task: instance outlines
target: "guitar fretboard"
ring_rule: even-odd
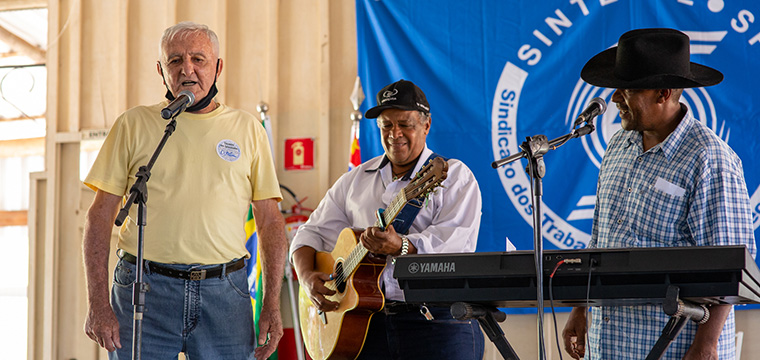
[[[349,274],[353,273],[353,272],[360,262],[369,252],[359,240],[347,258],[343,265],[343,274],[338,274],[335,284],[339,283],[345,280]],[[388,208],[382,213],[383,223],[378,219],[373,226],[379,227],[390,224],[396,217],[406,203],[407,201],[405,191],[400,191],[394,198]]]

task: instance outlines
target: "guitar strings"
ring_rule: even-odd
[[[348,276],[347,274],[351,275],[358,264],[369,252],[360,241],[359,241],[347,258],[343,265],[342,269],[332,281],[329,287],[326,282],[325,286],[332,290],[337,290],[337,284],[340,284],[347,280]],[[400,191],[391,202],[390,207],[382,213],[383,221],[382,224],[379,218],[373,226],[378,227],[384,224],[388,224],[389,219],[394,219],[398,214],[406,203],[407,199],[405,191]],[[414,180],[418,180],[422,177],[419,173]],[[416,181],[412,182],[416,185]]]
[[[349,255],[344,263],[343,270],[333,279],[335,287],[337,288],[337,284],[344,282],[347,278],[347,274],[351,274],[358,263],[369,252],[360,241],[359,241]],[[381,215],[386,219],[386,215],[393,213],[393,217],[395,217],[397,212],[399,198],[403,198],[403,192],[400,192],[394,199],[390,208]],[[374,225],[376,227],[381,225],[379,218]]]

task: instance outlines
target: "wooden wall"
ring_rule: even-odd
[[[218,82],[219,100],[231,106],[257,114],[256,104],[268,102],[274,136],[275,154],[280,181],[302,198],[308,196],[306,206],[315,207],[328,188],[347,168],[352,107],[349,98],[357,72],[354,1],[349,0],[49,0],[48,61],[48,131],[45,143],[46,172],[35,175],[35,221],[40,222],[33,232],[30,251],[32,255],[30,289],[34,289],[30,302],[29,359],[96,359],[103,355],[82,331],[86,310],[85,288],[81,254],[83,215],[91,200],[91,191],[83,188],[79,178],[80,154],[84,139],[107,130],[119,114],[133,106],[161,101],[165,91],[155,65],[158,58],[158,42],[164,29],[180,21],[188,20],[208,24],[220,37],[220,54],[226,63]],[[313,170],[287,171],[283,169],[284,138],[306,137],[315,139],[315,166]]]
[[[86,311],[85,289],[81,255],[83,216],[92,198],[92,191],[83,187],[79,179],[80,153],[83,149],[82,138],[99,137],[110,127],[117,115],[130,107],[161,101],[165,90],[155,69],[158,53],[158,42],[164,28],[180,21],[190,20],[207,24],[219,34],[225,67],[219,82],[219,101],[257,114],[256,105],[263,101],[268,103],[273,126],[277,170],[281,183],[293,189],[300,198],[309,197],[305,205],[314,208],[328,188],[347,168],[351,105],[349,99],[357,71],[354,0],[49,0],[48,75],[48,131],[46,139],[46,171],[32,175],[32,210],[30,214],[30,307],[29,359],[105,359],[105,353],[86,337],[82,329]],[[524,359],[536,357],[535,315],[514,315],[503,326],[512,345]],[[284,171],[283,166],[284,138],[310,137],[315,139],[315,169],[302,171]],[[737,318],[738,329],[745,331],[744,358],[760,352],[758,329],[760,313],[744,311]],[[550,318],[546,317],[545,330],[549,358],[557,358]],[[494,347],[487,342],[486,359],[500,359]],[[378,89],[365,89],[368,98]],[[560,332],[566,314],[560,314]]]

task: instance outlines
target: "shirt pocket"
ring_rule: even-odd
[[[635,231],[642,242],[641,246],[679,246],[686,226],[687,208],[687,198],[685,188],[659,177],[653,182],[646,186],[641,194],[640,200],[636,206],[637,224]]]

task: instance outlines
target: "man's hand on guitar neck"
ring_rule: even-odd
[[[330,280],[330,275],[319,271],[315,270],[315,258],[316,250],[308,246],[304,246],[293,253],[293,261],[298,277],[300,285],[308,295],[312,303],[322,312],[338,310],[339,303],[327,299],[326,296],[334,295],[336,292],[326,287],[324,283]]]
[[[361,235],[359,239],[367,250],[374,254],[397,256],[401,254],[403,241],[400,235],[395,230],[392,225],[389,225],[384,232],[380,227],[371,227],[366,229]],[[407,254],[413,254],[417,252],[413,244],[410,242]]]

